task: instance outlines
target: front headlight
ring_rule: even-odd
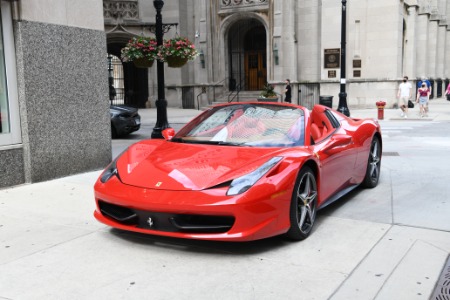
[[[279,162],[283,157],[273,157],[257,169],[250,173],[235,179],[231,183],[230,187],[227,192],[227,195],[237,195],[245,192],[252,186],[263,176]]]
[[[114,159],[101,175],[100,180],[103,183],[105,183],[114,176],[117,176],[118,179],[120,180],[120,179],[117,168],[117,161],[120,156],[120,154],[118,157]]]
[[[110,114],[111,118],[119,116],[121,112],[119,111],[114,110],[110,110]]]

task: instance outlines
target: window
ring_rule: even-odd
[[[1,0],[0,13],[0,146],[12,145],[21,143],[20,126],[18,107],[18,99],[16,75],[15,56],[14,42],[10,4]]]

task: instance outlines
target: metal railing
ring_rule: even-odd
[[[208,87],[202,87],[201,93],[198,94],[196,98],[197,100],[197,109],[200,110],[200,107],[199,98],[202,94],[206,94],[206,88]]]
[[[236,85],[236,89],[232,91],[228,94],[228,103],[233,102],[234,99],[237,98],[237,102],[239,102],[239,94],[243,87],[245,87],[245,80],[241,80],[239,84]],[[231,100],[230,98],[231,96]]]

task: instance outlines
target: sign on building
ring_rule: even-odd
[[[324,49],[324,68],[340,68],[340,48],[336,48],[334,49]]]

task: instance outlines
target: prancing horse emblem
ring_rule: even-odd
[[[157,182],[155,186],[158,187],[160,187],[162,183],[163,182]]]
[[[153,227],[154,223],[151,217],[149,217],[147,221],[148,225],[151,227]]]

